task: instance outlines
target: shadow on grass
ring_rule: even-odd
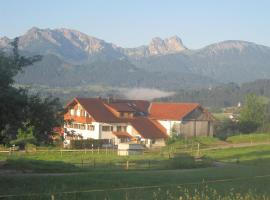
[[[75,163],[71,163],[60,161],[53,161],[39,160],[27,158],[7,159],[3,165],[1,165],[0,170],[15,170],[19,172],[28,173],[34,172],[39,173],[56,173],[79,172],[95,171],[118,170],[138,170],[175,169],[190,169],[194,168],[207,167],[211,166],[211,160],[203,158],[201,161],[197,161],[191,156],[187,154],[179,154],[174,157],[168,160],[131,160],[127,163],[126,161],[116,162],[101,162],[97,161],[93,162]]]
[[[25,159],[7,159],[5,164],[1,166],[0,170],[1,169],[8,170],[14,170],[24,172],[44,172],[48,173],[52,172],[53,173],[70,172],[74,172],[81,171],[81,169],[72,164],[63,162],[61,161],[49,161],[39,160],[27,159],[23,158]]]

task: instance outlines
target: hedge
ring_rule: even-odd
[[[103,139],[101,140],[87,139],[83,139],[85,140],[71,140],[70,143],[70,148],[75,149],[84,149],[101,148],[103,144],[108,144],[108,140]]]

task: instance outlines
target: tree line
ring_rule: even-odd
[[[247,134],[257,132],[269,132],[270,130],[270,103],[260,96],[257,95],[253,93],[249,93],[245,98],[244,105],[239,110],[237,114],[235,119],[233,120],[227,118],[220,121],[217,125],[217,129],[216,133],[218,137],[222,139],[226,139],[229,136],[241,133]]]

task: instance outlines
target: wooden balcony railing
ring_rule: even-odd
[[[70,120],[74,122],[83,123],[91,123],[93,120],[94,119],[86,117],[78,116],[71,116],[70,114],[66,114],[65,116],[64,114],[64,120]]]

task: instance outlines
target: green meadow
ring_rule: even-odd
[[[245,144],[249,142],[241,138],[247,136],[238,136],[242,139],[228,138],[228,142],[220,141],[214,138],[198,138],[174,143],[159,151],[147,152],[142,155],[123,157],[117,156],[116,152],[108,151],[93,152],[89,151],[73,152],[62,152],[54,150],[31,152],[25,153],[17,152],[0,154],[1,165],[0,176],[0,199],[125,199],[192,199],[196,200],[213,199],[229,200],[234,199],[252,200],[257,199],[270,199],[270,145],[265,144],[265,140],[254,139],[252,146],[239,146],[235,144]],[[255,133],[251,136],[256,138]],[[198,142],[200,149],[198,153]],[[231,144],[235,147],[227,146]]]

